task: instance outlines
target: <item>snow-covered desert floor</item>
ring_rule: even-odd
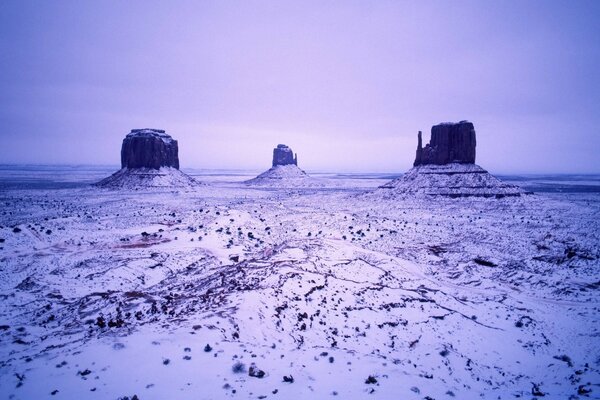
[[[219,399],[224,398],[281,399],[332,398],[425,399],[600,398],[600,193],[536,194],[512,198],[394,198],[373,190],[387,181],[379,179],[336,179],[315,188],[258,187],[212,175],[204,184],[191,189],[113,190],[77,186],[63,189],[0,189],[0,397],[7,399]]]

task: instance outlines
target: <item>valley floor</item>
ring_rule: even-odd
[[[57,190],[2,190],[0,198],[0,399],[80,398],[199,399],[239,398],[298,399],[313,398],[378,399],[497,399],[545,397],[555,399],[600,398],[600,194],[544,194],[502,199],[389,198],[348,182],[350,188],[272,189],[215,181],[192,190],[113,191],[89,187]]]

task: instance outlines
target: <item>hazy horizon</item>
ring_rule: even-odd
[[[2,73],[0,77],[1,164],[118,165],[122,138],[133,128],[163,128],[179,142],[181,168],[260,170],[270,167],[273,146],[284,142],[298,154],[300,168],[314,171],[403,173],[413,165],[419,129],[427,143],[431,126],[441,122],[465,120],[473,121],[477,135],[477,163],[494,174],[600,173],[600,113],[600,44],[600,2],[510,1],[499,3],[467,1],[381,2],[170,2],[24,2],[10,1],[0,4],[0,42]]]

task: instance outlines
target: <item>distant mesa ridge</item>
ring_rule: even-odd
[[[178,143],[170,135],[166,134],[164,130],[144,128],[146,129],[133,129],[123,140],[121,151],[121,167],[130,169],[135,168],[144,168],[159,169],[162,167],[171,167],[179,170]]]
[[[294,154],[292,150],[287,145],[283,144],[278,144],[276,148],[274,148],[273,153],[273,159],[272,166],[274,167],[280,165],[298,165],[297,160],[297,154]]]
[[[457,123],[442,123],[435,125],[431,128],[431,142],[424,147],[422,145],[422,131],[418,132],[418,144],[414,166],[431,164],[436,165],[442,165],[451,163],[474,164],[476,153],[476,136],[474,126],[471,122],[465,121],[461,121]]]

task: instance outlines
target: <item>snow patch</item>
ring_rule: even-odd
[[[472,164],[451,163],[443,165],[422,165],[414,167],[402,176],[380,187],[376,192],[386,197],[423,195],[428,196],[461,197],[495,197],[520,196],[527,193],[518,186],[503,182],[489,173],[478,165]]]
[[[160,169],[142,168],[136,168],[132,169],[124,168],[118,171],[112,175],[95,184],[95,186],[102,188],[119,189],[128,189],[137,190],[147,188],[191,188],[200,184],[199,182],[175,168],[169,167],[161,167]]]

